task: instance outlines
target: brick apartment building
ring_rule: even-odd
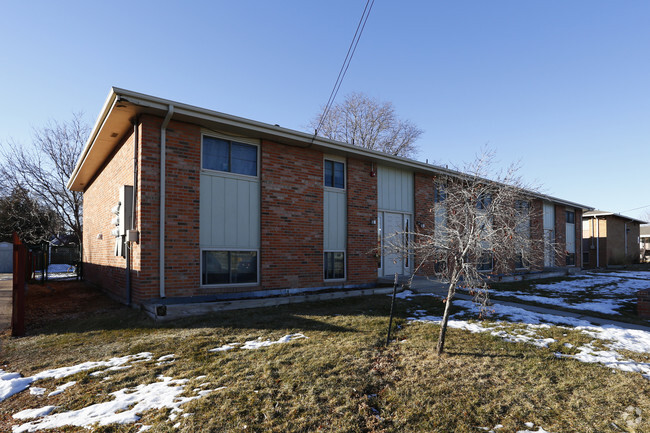
[[[381,250],[383,240],[397,232],[407,232],[428,218],[435,199],[435,176],[458,176],[457,171],[365,149],[308,134],[113,87],[67,186],[84,194],[83,258],[85,279],[99,285],[121,302],[139,304],[164,299],[181,302],[279,294],[292,291],[373,286],[381,276],[412,273],[413,261]],[[585,206],[536,193],[530,205],[543,210],[543,234],[566,250],[566,257],[549,252],[538,267],[581,266],[581,219]]]
[[[647,222],[619,214],[597,210],[583,212],[582,222],[583,226],[583,267],[588,268],[603,268],[608,266],[635,263],[640,262],[640,225]]]

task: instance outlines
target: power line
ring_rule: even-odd
[[[641,209],[645,208],[650,207],[650,203],[649,205],[647,205],[639,207],[632,209],[625,210],[620,212],[620,213],[632,211]]]
[[[346,74],[353,56],[355,52],[369,16],[371,10],[374,4],[374,0],[367,0],[364,10],[358,24],[354,35],[347,52],[346,56],[338,74],[337,78],[326,105],[320,118],[314,133],[314,138],[317,134],[331,108],[337,95],[343,80]]]

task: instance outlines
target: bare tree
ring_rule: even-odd
[[[409,121],[400,119],[395,112],[392,103],[379,101],[361,93],[350,93],[342,103],[333,105],[327,113],[322,113],[310,122],[309,126],[315,130],[317,135],[336,140],[345,142],[369,149],[380,151],[394,155],[406,157],[413,157],[417,152],[415,141],[419,138],[423,131]]]
[[[430,220],[415,231],[396,235],[391,247],[403,254],[414,254],[417,273],[421,269],[447,283],[448,289],[437,347],[437,355],[443,352],[448,321],[453,300],[458,288],[467,288],[475,297],[475,301],[485,308],[491,271],[503,272],[516,267],[535,267],[543,260],[544,240],[540,228],[530,224],[534,221],[540,221],[541,210],[532,205],[533,194],[517,174],[518,170],[516,165],[487,181],[494,154],[486,152],[456,176],[440,177],[435,180],[435,202],[430,209]]]
[[[26,190],[30,196],[46,208],[52,209],[60,219],[65,228],[81,242],[82,236],[82,193],[68,190],[66,184],[73,170],[90,131],[89,127],[83,120],[81,114],[75,113],[70,121],[64,122],[52,121],[42,128],[34,129],[32,146],[24,146],[11,140],[3,144],[1,152],[4,161],[0,169],[0,186],[6,191],[13,191],[18,188]]]
[[[61,221],[53,210],[49,209],[32,199],[24,188],[17,188],[8,195],[0,198],[0,241],[12,242],[12,233],[16,232],[22,241],[29,245],[36,245],[48,241],[51,234],[60,231],[61,227]]]

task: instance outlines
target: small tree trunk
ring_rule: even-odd
[[[452,301],[455,291],[456,281],[452,281],[449,286],[447,299],[441,324],[440,332],[436,350],[437,356],[441,355],[444,349],[445,338],[446,334],[448,321],[451,307]]]

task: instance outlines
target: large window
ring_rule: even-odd
[[[341,189],[345,188],[345,166],[343,162],[334,161],[330,160],[324,160],[324,183],[326,187],[341,188]]]
[[[328,280],[331,279],[345,279],[345,252],[339,251],[341,252],[324,252],[324,279]]]
[[[204,169],[220,171],[253,176],[257,176],[257,146],[207,136],[203,136],[203,148],[202,165]]]
[[[203,251],[202,256],[202,285],[230,284],[244,284],[257,283],[258,279],[257,272],[257,251]]]

